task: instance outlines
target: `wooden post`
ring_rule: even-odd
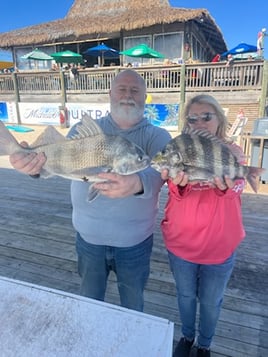
[[[70,126],[69,119],[68,111],[66,107],[67,98],[66,89],[66,83],[65,78],[64,71],[61,70],[59,73],[60,73],[61,92],[61,106],[59,106],[59,120],[61,128],[67,128]]]
[[[60,77],[61,91],[61,98],[62,98],[61,100],[62,106],[66,106],[65,105],[67,101],[66,87],[65,82],[66,84],[65,79],[65,77],[63,69],[62,71],[61,69],[59,73]]]
[[[15,98],[15,103],[17,118],[17,123],[20,124],[21,124],[21,119],[19,106],[20,98],[19,90],[18,85],[17,73],[13,72],[12,74],[12,78],[14,86]]]
[[[180,78],[180,94],[179,111],[178,130],[180,133],[181,131],[183,126],[182,117],[184,110],[186,94],[186,84],[185,86],[186,78],[186,65],[184,64],[183,63],[181,67]]]
[[[260,100],[259,105],[259,117],[264,117],[265,115],[265,109],[267,104],[266,99],[268,96],[268,62],[266,59],[263,64],[263,69],[262,84]]]

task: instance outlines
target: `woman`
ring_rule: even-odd
[[[197,307],[197,301],[200,301],[200,312],[198,332],[196,341],[197,347],[197,356],[210,357],[210,347],[215,331],[220,312],[225,289],[232,272],[234,264],[236,248],[245,236],[242,220],[240,196],[245,184],[244,179],[232,181],[227,177],[223,180],[219,178],[215,178],[213,183],[188,182],[188,175],[181,171],[174,180],[168,178],[168,170],[162,170],[162,179],[168,179],[169,195],[164,218],[161,224],[163,235],[169,258],[170,265],[176,284],[179,311],[182,324],[182,337],[175,349],[174,356],[185,357],[190,356],[191,349],[194,344]],[[184,127],[205,130],[222,139],[226,139],[227,120],[222,109],[217,101],[209,95],[199,95],[192,98],[185,107]]]

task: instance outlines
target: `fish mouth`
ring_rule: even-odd
[[[151,167],[157,171],[162,171],[160,170],[165,169],[165,167],[161,167],[163,166],[155,162],[151,162],[150,165]]]
[[[161,157],[155,157],[150,161],[150,164],[153,168],[154,166],[158,167],[162,162],[163,164],[163,161]]]
[[[145,157],[140,158],[134,162],[130,163],[131,162],[125,162],[125,164],[121,165],[119,166],[121,167],[116,168],[115,172],[116,172],[121,175],[128,175],[136,173],[145,169],[149,167],[150,165],[150,158],[147,156],[143,156]]]

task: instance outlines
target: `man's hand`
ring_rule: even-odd
[[[21,152],[19,153],[15,153],[11,155],[10,154],[9,160],[11,165],[18,171],[25,174],[30,175],[35,175],[39,174],[42,168],[46,161],[46,157],[45,157],[44,153],[37,153],[39,154],[32,152],[27,153],[25,152]],[[29,145],[28,144],[24,142],[22,146],[26,147]]]
[[[97,183],[94,184],[94,188],[100,191],[101,194],[111,198],[116,198],[129,196],[137,193],[142,192],[143,188],[141,180],[137,174],[126,175],[126,176],[113,173],[102,173],[98,175],[99,178],[107,180],[107,182]]]

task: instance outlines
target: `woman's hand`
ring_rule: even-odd
[[[169,172],[167,169],[163,169],[165,170],[162,170],[161,175],[162,179],[165,180],[169,179],[174,183],[172,184],[177,185],[182,187],[186,186],[189,182],[189,178],[187,174],[183,171],[178,172],[176,177],[174,178],[169,177]],[[191,182],[191,184],[195,184],[193,183]]]
[[[232,180],[231,180],[229,176],[225,175],[224,177],[224,181],[222,178],[216,177],[214,179],[214,183],[215,187],[222,191],[225,191],[227,189],[231,189],[235,186],[235,182]]]

